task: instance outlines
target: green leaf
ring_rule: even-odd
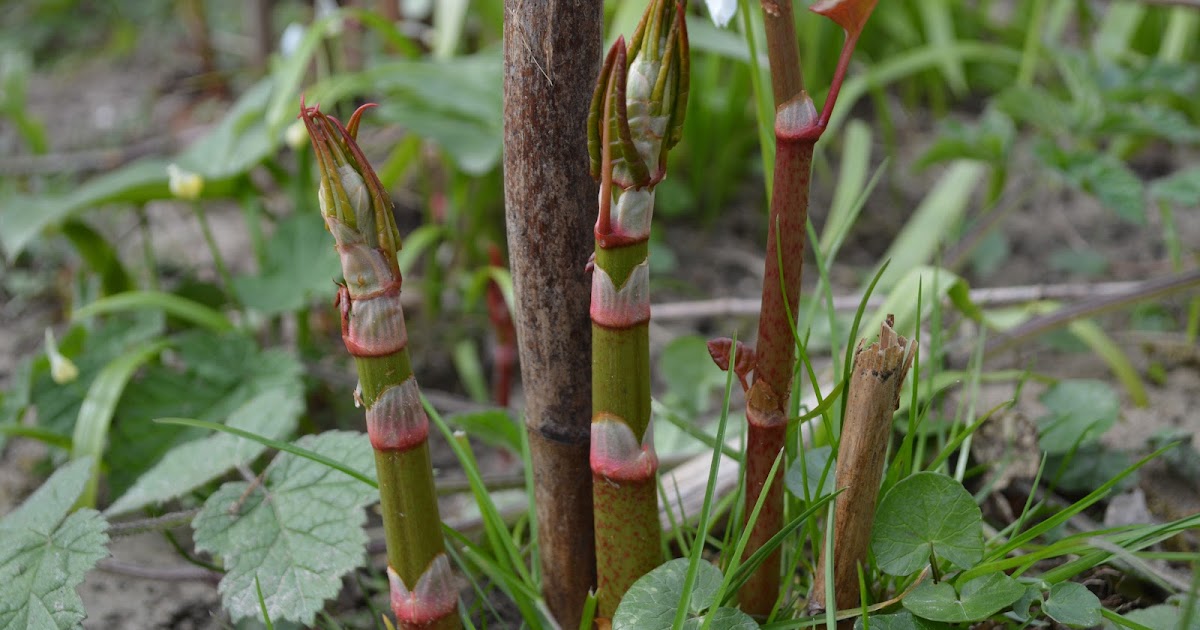
[[[665,382],[668,390],[664,401],[669,405],[682,407],[691,416],[707,411],[710,407],[712,390],[717,387],[723,387],[725,382],[725,373],[717,367],[710,357],[705,339],[697,335],[686,335],[674,339],[664,347],[658,362],[658,372]]]
[[[612,619],[612,630],[646,630],[671,628],[677,608],[683,597],[683,587],[690,561],[685,558],[678,558],[661,565],[635,582],[621,601]],[[721,586],[723,577],[720,570],[702,559],[699,564],[690,600],[689,614],[694,617],[712,605]]]
[[[281,133],[269,134],[265,118],[268,99],[272,91],[272,80],[268,78],[260,81],[247,89],[212,131],[179,155],[175,161],[185,170],[201,175],[205,180],[203,196],[208,199],[228,193],[227,189],[212,188],[211,184],[245,175],[252,168],[260,163],[278,147],[282,140]],[[166,182],[166,174],[164,169],[162,181]]]
[[[165,319],[160,313],[141,313],[129,317],[113,318],[92,329],[80,324],[73,325],[59,340],[59,351],[79,367],[79,377],[71,382],[61,385],[54,382],[50,373],[48,360],[42,355],[33,361],[29,375],[31,386],[26,403],[36,409],[38,426],[66,437],[71,436],[84,398],[90,385],[102,369],[123,353],[141,344],[162,337]]]
[[[224,422],[230,419],[240,407],[264,392],[278,389],[290,392],[289,399],[300,399],[302,367],[294,357],[280,350],[260,351],[250,338],[237,334],[215,335],[202,331],[192,331],[175,336],[176,345],[162,362],[148,366],[127,389],[118,407],[106,458],[110,496],[119,498],[170,450],[188,441],[208,436],[205,431],[156,423],[155,419],[167,416],[181,416]]]
[[[32,196],[12,195],[0,201],[0,223],[5,227],[0,233],[0,244],[9,260],[15,259],[34,238],[47,228],[88,210],[111,203],[144,203],[152,200],[173,198],[168,188],[167,166],[171,161],[159,159],[145,159],[92,179],[62,194]],[[172,160],[185,170],[201,175],[205,180],[203,198],[222,198],[234,189],[236,180],[272,152],[280,141],[277,133],[274,139],[268,134],[264,119],[266,100],[270,93],[271,80],[264,80],[247,90],[212,132]]]
[[[969,125],[953,119],[944,122],[934,142],[926,151],[917,162],[917,168],[924,168],[932,164],[957,159],[971,159],[1002,167],[1007,158],[1016,133],[1015,126],[1011,118],[996,108],[989,108],[976,125]]]
[[[949,630],[949,626],[943,623],[920,618],[907,611],[902,611],[897,613],[882,615],[869,615],[870,630]],[[855,621],[854,630],[863,630],[865,626],[861,617]]]
[[[1149,628],[1158,629],[1183,630],[1182,623],[1182,615],[1179,607],[1168,604],[1161,604],[1129,612],[1124,614],[1124,618]],[[1186,630],[1200,630],[1200,616],[1193,617]],[[1106,624],[1105,628],[1119,627],[1112,624]]]
[[[198,326],[202,326],[216,332],[230,331],[234,329],[232,322],[221,313],[193,300],[169,293],[157,291],[129,291],[97,300],[78,309],[72,315],[73,319],[80,320],[101,315],[140,310],[159,311]]]
[[[1178,170],[1168,176],[1154,180],[1150,188],[1151,195],[1157,200],[1164,201],[1185,207],[1195,207],[1200,206],[1200,166]]]
[[[1136,225],[1144,225],[1146,221],[1142,181],[1119,159],[1109,154],[1084,151],[1066,151],[1047,140],[1036,143],[1034,154],[1044,165],[1055,171],[1067,182],[1081,191],[1095,195],[1103,204],[1113,210],[1123,219]]]
[[[135,285],[122,264],[116,250],[101,234],[86,223],[81,221],[70,220],[65,222],[62,228],[63,232],[83,259],[88,270],[100,276],[103,295],[111,295],[134,289]]]
[[[683,630],[699,630],[708,622],[711,630],[757,630],[761,627],[752,617],[738,609],[727,607],[719,607],[710,613],[686,620],[682,626]]]
[[[832,493],[836,488],[835,479],[836,462],[830,462],[833,447],[827,445],[805,450],[803,455],[804,461],[801,467],[801,457],[795,458],[785,476],[785,485],[791,493],[802,500],[806,498],[806,488],[808,500],[812,500],[824,495]],[[822,483],[822,474],[826,475]]]
[[[269,616],[274,620],[291,619],[310,626],[325,601],[340,592],[342,576],[365,562],[364,507],[378,500],[377,490],[325,465],[285,452],[273,461],[262,484],[252,488],[247,482],[228,482],[209,498],[193,522],[196,548],[222,557],[227,571],[219,585],[223,603],[235,621],[247,617],[262,618],[254,581],[258,579]],[[297,445],[346,463],[365,474],[373,475],[373,452],[365,434],[333,431],[298,439]]]
[[[462,413],[447,418],[447,422],[462,429],[472,438],[479,439],[492,446],[507,448],[515,453],[521,453],[522,429],[518,423],[514,421],[507,411],[496,409],[486,411]]]
[[[1088,277],[1095,277],[1103,275],[1108,270],[1109,262],[1107,256],[1094,250],[1078,250],[1067,248],[1062,248],[1054,252],[1049,259],[1049,267],[1055,270],[1069,272]]]
[[[57,195],[7,195],[0,204],[0,224],[4,224],[4,230],[0,231],[0,242],[9,261],[13,261],[25,248],[31,240],[41,234],[44,229],[88,208],[121,201],[136,203],[168,197],[166,160],[150,159],[136,162],[113,172],[96,177],[81,185],[72,187],[69,192]]]
[[[332,295],[335,289],[334,281],[341,276],[340,265],[336,251],[321,219],[311,215],[292,215],[279,223],[274,233],[266,242],[265,259],[257,276],[240,276],[233,279],[233,289],[243,305],[269,315],[295,311],[307,305],[315,296]]]
[[[931,315],[936,304],[948,298],[959,311],[971,319],[978,321],[982,318],[982,311],[970,300],[970,289],[966,281],[951,271],[938,267],[919,265],[904,273],[889,292],[883,302],[869,318],[864,319],[858,330],[874,335],[889,314],[894,316],[894,328],[898,334],[913,336],[919,323]],[[919,292],[924,298],[920,301],[921,312],[917,313]]]
[[[1043,605],[1043,612],[1057,622],[1071,627],[1088,628],[1101,624],[1101,604],[1097,596],[1081,584],[1070,582],[1063,582],[1054,585]]]
[[[312,87],[307,92],[310,102],[330,103],[356,95],[371,93],[378,96],[382,104],[375,115],[377,120],[401,124],[411,132],[440,145],[464,172],[471,175],[483,175],[498,166],[502,148],[502,60],[499,55],[481,54],[472,56],[462,56],[443,61],[401,61],[377,64],[359,73],[337,75]]]
[[[47,630],[76,628],[85,617],[84,605],[74,589],[99,560],[107,556],[107,523],[95,510],[85,509],[70,513],[71,508],[79,499],[89,479],[92,461],[81,458],[61,468],[18,508],[0,520],[0,595],[0,630]]]
[[[962,586],[960,594],[956,594],[953,586],[948,582],[933,583],[928,581],[921,584],[902,600],[903,606],[915,615],[929,620],[953,623],[965,623],[983,620],[1017,601],[1025,592],[1025,586],[1000,571],[970,580]]]
[[[1113,210],[1122,218],[1129,222],[1140,226],[1146,224],[1145,207],[1143,196],[1143,185],[1141,179],[1116,158],[1108,154],[1101,154],[1100,158],[1093,160],[1087,168],[1078,174],[1078,180],[1085,191],[1093,193],[1102,203]]]
[[[1173,144],[1195,143],[1200,141],[1200,129],[1193,125],[1184,113],[1158,104],[1139,103],[1122,107],[1111,103],[1105,116],[1094,131],[1098,135],[1102,134],[1107,136],[1128,134],[1146,137],[1164,139]]]
[[[1113,478],[1129,467],[1132,462],[1129,452],[1110,449],[1099,443],[1092,443],[1081,447],[1072,454],[1068,453],[1047,456],[1046,470],[1055,472],[1055,487],[1064,492],[1086,494]],[[1120,492],[1138,485],[1139,474],[1135,472],[1115,485],[1115,491]]]
[[[895,238],[882,259],[892,261],[877,283],[877,291],[891,290],[911,268],[929,263],[940,247],[949,239],[955,236],[976,186],[985,172],[985,165],[974,161],[960,160],[952,163],[932,189],[913,212],[911,217]]]
[[[961,568],[969,568],[979,561],[983,554],[982,517],[980,509],[963,486],[949,476],[923,471],[900,481],[885,495],[878,508],[871,546],[880,570],[890,575],[902,576],[914,573],[929,564],[931,552]]]
[[[221,433],[186,443],[172,449],[152,468],[140,477],[126,493],[106,510],[106,515],[120,514],[177,497],[213,480],[237,466],[251,462],[267,449],[262,444],[225,433]],[[303,408],[303,390],[297,380],[295,386],[270,389],[256,396],[232,413],[228,421],[228,425],[274,439],[286,438],[294,431]]]
[[[1030,585],[1026,589],[1022,596],[1013,603],[1011,610],[1018,620],[1023,621],[1028,621],[1030,616],[1030,609],[1035,601],[1040,604],[1042,601],[1042,590],[1038,587],[1034,585]]]
[[[970,257],[972,268],[976,275],[982,277],[987,277],[998,271],[1009,258],[1012,252],[1012,247],[1009,240],[1002,231],[990,230],[983,237],[972,251]]]
[[[1041,88],[1034,87],[1014,86],[998,94],[994,100],[996,107],[1002,112],[1019,121],[1029,123],[1041,129],[1056,132],[1075,128],[1074,116],[1069,104]]]
[[[72,440],[72,459],[88,458],[93,464],[92,475],[81,499],[81,505],[94,506],[100,471],[100,464],[108,438],[109,429],[118,402],[134,372],[168,346],[168,341],[149,341],[141,344],[115,359],[101,370],[89,387],[88,392],[81,405]]]
[[[1039,447],[1049,454],[1059,454],[1067,452],[1078,445],[1087,445],[1096,440],[1116,423],[1119,411],[1119,399],[1111,386],[1099,380],[1065,380],[1056,384],[1041,395],[1040,400],[1051,413],[1036,420],[1039,427]]]

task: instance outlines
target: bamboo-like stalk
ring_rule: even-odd
[[[587,114],[602,53],[602,0],[504,0],[504,172],[507,239],[512,272],[514,307],[526,426],[533,470],[542,591],[550,610],[563,628],[578,628],[586,598],[595,585],[595,569],[591,472],[589,466],[591,402],[590,280],[582,271],[593,243],[588,230],[594,220],[597,186],[588,173],[588,150],[579,140],[586,135]]]
[[[661,562],[656,480],[658,464],[654,450],[650,408],[648,249],[655,187],[665,174],[667,152],[681,137],[688,87],[688,45],[683,2],[651,1],[627,48],[623,37],[612,47],[600,74],[589,117],[589,138],[593,175],[600,179],[599,215],[596,223],[591,305],[593,400],[591,464],[592,468],[600,616],[610,618],[630,585]]]
[[[874,7],[876,0],[825,0],[810,8],[844,27],[847,35],[825,106],[820,116],[802,84],[790,1],[766,0],[762,2],[776,109],[776,155],[758,336],[753,355],[745,349],[747,363],[735,367],[745,386],[746,372],[754,372],[746,397],[747,431],[745,514],[747,520],[766,486],[773,463],[784,446],[795,357],[794,329],[801,282],[813,149],[825,128],[861,28]],[[780,551],[771,553],[739,591],[739,602],[744,612],[761,618],[770,615],[780,592]],[[779,467],[745,547],[744,559],[755,553],[779,530],[783,521],[783,469]],[[709,344],[717,364],[728,369],[728,345]]]
[[[412,371],[407,346],[408,339],[400,298],[402,280],[395,255],[400,243],[391,202],[355,140],[360,116],[367,106],[357,109],[347,126],[302,102],[301,112],[318,160],[320,173],[319,202],[328,229],[334,236],[346,282],[339,287],[336,303],[340,311],[343,341],[357,364],[359,383],[354,400],[366,408],[367,431],[375,452],[387,549],[392,608],[401,629],[459,629],[457,588],[444,547],[428,447],[428,419],[422,407],[418,386]]]
[[[915,356],[915,345],[893,331],[893,319],[890,314],[881,329],[879,341],[864,349],[861,341],[856,350],[847,397],[846,412],[837,455],[836,487],[843,492],[836,498],[833,569],[835,601],[840,609],[854,608],[860,604],[858,568],[865,565],[877,499],[884,467],[893,414],[898,407],[901,388]],[[808,608],[810,614],[817,614],[826,607],[825,565],[830,561],[823,553],[818,564]],[[839,622],[839,628],[853,628],[854,619]]]

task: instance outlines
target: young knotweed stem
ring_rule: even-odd
[[[388,196],[355,141],[363,108],[355,112],[347,126],[302,103],[301,113],[321,171],[318,199],[327,228],[332,233],[341,262],[344,283],[339,286],[335,302],[340,314],[343,339],[348,352],[355,358],[360,383],[354,393],[355,403],[365,407],[368,434],[375,452],[388,557],[388,571],[393,611],[402,630],[425,628],[459,629],[457,610],[457,585],[451,572],[442,537],[428,445],[428,423],[408,354],[408,339],[400,296],[402,280],[395,256],[400,240]]]
[[[625,592],[641,576],[660,564],[661,527],[658,522],[656,480],[658,464],[654,450],[651,418],[648,326],[650,317],[648,248],[656,185],[664,177],[667,151],[680,139],[688,87],[687,38],[682,5],[656,0],[650,3],[627,49],[624,38],[618,39],[605,61],[592,102],[588,133],[593,175],[600,179],[599,213],[594,231],[596,248],[593,260],[591,293],[593,405],[591,454],[600,617],[611,617]]]
[[[747,395],[746,512],[748,516],[766,488],[770,488],[749,537],[744,558],[754,554],[779,530],[783,523],[782,480],[777,476],[767,483],[772,464],[783,448],[786,435],[786,414],[795,362],[795,328],[805,242],[813,148],[825,128],[845,74],[851,52],[877,0],[823,0],[811,9],[836,21],[848,34],[823,113],[819,117],[812,101],[802,87],[789,1],[764,0],[762,4],[767,28],[768,49],[777,108],[775,126],[777,148],[768,231],[764,279],[757,344],[753,358],[752,378]],[[778,598],[780,586],[780,552],[771,554],[738,592],[742,610],[759,618],[769,616]],[[709,346],[714,359],[725,369],[729,368],[727,343]],[[748,367],[734,365],[734,369],[743,380]]]

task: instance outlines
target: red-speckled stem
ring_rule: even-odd
[[[779,108],[776,118],[777,157],[769,225],[763,292],[752,386],[747,396],[748,438],[745,514],[748,518],[766,483],[771,467],[783,447],[786,430],[786,413],[795,361],[794,325],[798,304],[806,236],[808,196],[814,140],[807,135],[816,123],[817,115],[811,99],[802,93]],[[769,615],[779,593],[780,555],[774,552],[741,589],[738,599],[744,611],[752,615]],[[744,556],[753,554],[782,527],[782,466],[777,473],[752,531]]]

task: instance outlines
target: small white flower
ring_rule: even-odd
[[[167,166],[169,190],[175,197],[186,200],[193,200],[198,198],[203,190],[204,182],[203,178],[198,174],[183,170],[173,163]]]
[[[299,47],[306,33],[306,29],[304,25],[296,22],[291,22],[284,29],[280,39],[280,52],[282,57],[287,58],[293,55]]]
[[[46,352],[50,362],[52,380],[57,384],[61,385],[72,382],[78,377],[79,371],[76,365],[68,358],[62,355],[59,351],[53,333],[49,327],[45,331],[45,338]]]
[[[284,136],[284,140],[288,147],[295,151],[299,151],[308,144],[309,138],[307,130],[302,120],[297,120],[286,128]]]
[[[316,0],[315,5],[315,19],[320,20],[337,13],[338,7],[336,0]],[[343,21],[339,19],[334,19],[326,30],[326,36],[333,37],[340,35],[344,29]]]
[[[706,4],[715,25],[720,28],[726,27],[736,12],[738,0],[706,0]]]

